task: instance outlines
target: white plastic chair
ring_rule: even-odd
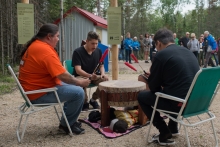
[[[19,111],[21,115],[19,122],[19,124],[16,131],[18,142],[21,143],[22,139],[23,139],[26,128],[29,115],[40,111],[45,110],[49,108],[54,107],[56,113],[59,120],[60,121],[61,119],[57,111],[56,106],[57,105],[59,106],[62,112],[62,114],[64,118],[70,133],[70,134],[68,135],[73,136],[73,134],[71,130],[70,126],[67,119],[62,107],[62,103],[65,103],[63,102],[61,103],[58,95],[56,90],[58,89],[56,87],[43,89],[36,90],[30,91],[24,91],[24,90],[16,76],[13,70],[10,65],[7,65],[8,69],[16,82],[19,89],[23,98],[24,98],[25,102],[19,107]],[[44,92],[54,92],[57,99],[57,103],[36,104],[32,104],[29,99],[28,100],[27,94],[32,94],[41,93]],[[24,126],[22,132],[20,137],[20,131],[21,123],[23,116],[26,116],[25,123],[24,121]]]
[[[220,73],[220,67],[215,67],[213,68],[204,68],[198,71],[193,80],[185,99],[183,99],[169,95],[160,92],[156,92],[156,96],[157,96],[154,107],[153,108],[152,117],[150,123],[149,130],[147,134],[147,140],[150,144],[154,140],[149,140],[149,136],[152,125],[153,119],[154,119],[155,111],[157,111],[164,114],[165,115],[170,119],[178,123],[184,127],[185,135],[187,142],[188,147],[191,147],[190,143],[187,130],[187,127],[192,127],[208,121],[210,120],[213,131],[216,147],[218,147],[218,140],[216,134],[215,128],[212,120],[216,118],[214,114],[209,111],[209,108],[212,103],[214,98],[216,94],[219,89]],[[159,98],[163,98],[175,101],[182,103],[181,109],[180,109],[179,113],[158,109],[157,110],[157,105]],[[188,119],[192,117],[197,118],[197,121],[193,120],[193,122]],[[178,118],[174,118],[168,114],[176,114]],[[203,114],[204,116],[206,113],[206,118],[200,116]]]

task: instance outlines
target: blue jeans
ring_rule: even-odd
[[[123,60],[124,61],[125,60],[124,49],[120,49],[119,52],[119,60]],[[121,54],[121,59],[120,57]]]
[[[131,50],[126,49],[125,52],[126,58],[126,62],[130,61],[128,62],[131,63],[131,59],[130,54],[131,54]]]
[[[82,108],[84,101],[84,96],[85,96],[84,92],[82,88],[78,86],[72,85],[67,84],[62,82],[62,85],[55,86],[59,89],[57,91],[60,101],[63,102],[65,101],[64,106],[65,107],[64,110],[65,113],[70,126],[74,124],[76,121],[82,109]],[[52,103],[57,103],[57,100],[55,95],[54,92],[48,92],[48,93],[35,100],[31,101],[33,104]],[[67,126],[65,120],[63,116],[61,118],[61,125],[65,127]]]
[[[215,53],[212,53],[213,56],[215,60],[216,64],[217,67],[219,62],[218,59],[219,58],[217,58]]]

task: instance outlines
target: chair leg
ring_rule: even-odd
[[[59,120],[60,122],[61,120],[61,119],[56,108],[56,106],[54,106],[55,111],[57,116]]]
[[[186,126],[184,126],[185,135],[187,142],[187,146],[190,147],[191,147],[190,142],[188,136],[188,132]]]
[[[216,147],[218,147],[218,140],[216,134],[215,128],[214,127],[213,120],[211,120],[211,123],[212,127],[215,140],[216,144]]]
[[[147,134],[147,140],[149,144],[150,142],[151,144],[152,140],[149,140],[149,137],[152,125],[152,119],[151,119],[149,127],[149,130]]]
[[[181,123],[177,123],[179,124],[178,132],[180,132],[180,130],[182,126],[182,124]],[[182,116],[182,120],[183,122],[183,118]]]
[[[65,121],[70,133],[70,136],[73,136],[73,134],[68,121],[66,117],[65,113],[62,108],[61,103],[60,105],[60,109],[61,107],[63,118],[64,116]]]
[[[147,134],[147,139],[148,143],[152,143],[152,140],[149,140],[149,137],[151,129],[152,126],[155,113],[155,109],[154,108],[151,118],[150,123],[149,130]]]
[[[29,113],[26,117],[24,124],[24,127],[22,131],[21,138],[20,135],[19,131],[20,129],[21,123],[23,116],[24,115],[21,115],[18,127],[17,128],[17,132],[16,130],[18,142],[21,143],[22,138],[23,139],[26,128],[27,124],[27,119],[28,121]]]
[[[61,103],[58,96],[57,92],[55,90],[55,93],[57,100],[59,104],[59,106],[62,112],[63,117],[65,121],[70,133],[69,132],[70,136],[73,136],[73,134],[68,121],[67,119],[64,111]]]
[[[91,95],[91,89],[90,87],[89,94],[89,98],[91,98],[90,93]]]

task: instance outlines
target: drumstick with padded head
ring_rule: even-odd
[[[138,63],[141,68],[145,74],[147,74],[145,70],[143,69],[138,61],[138,60],[135,56],[134,54],[129,55],[131,56],[136,63]]]
[[[108,53],[108,49],[106,49],[101,58],[100,59],[100,60],[93,73],[96,73],[97,71],[103,63],[104,60]]]
[[[131,65],[127,62],[123,63],[130,68],[135,71],[137,71],[136,68]]]

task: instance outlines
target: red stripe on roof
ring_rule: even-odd
[[[68,15],[75,11],[76,12],[80,13],[82,15],[88,19],[93,22],[94,25],[107,29],[107,20],[104,19],[98,16],[94,15],[94,14],[87,11],[79,8],[75,6],[74,6],[66,12],[63,16],[63,18],[67,17]],[[58,19],[54,22],[54,24],[58,24],[60,22],[60,18]]]

